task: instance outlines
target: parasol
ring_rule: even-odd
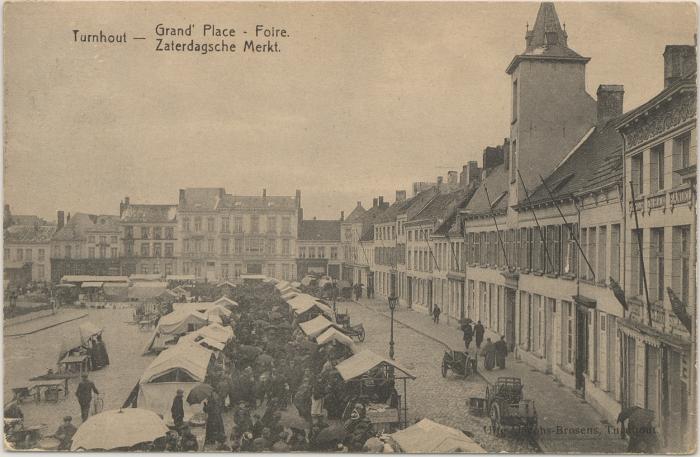
[[[119,448],[130,447],[140,443],[151,442],[167,433],[169,429],[160,417],[155,413],[149,410],[134,408],[106,411],[93,416],[81,425],[73,437],[71,451],[80,450],[111,450]]]
[[[332,425],[324,429],[319,432],[315,439],[316,443],[328,443],[334,441],[338,441],[342,442],[346,437],[346,433],[343,425]]]
[[[262,353],[264,354],[261,354],[257,357],[255,362],[257,366],[265,365],[269,365],[273,363],[274,361],[273,357],[268,354]]]
[[[186,399],[187,403],[191,405],[200,403],[205,400],[209,399],[214,393],[214,388],[210,385],[205,383],[201,383],[191,389]]]
[[[298,413],[290,409],[291,410],[280,411],[280,425],[301,430],[305,430],[309,429],[309,425],[307,421],[301,417]]]

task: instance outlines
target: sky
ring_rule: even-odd
[[[504,71],[513,57],[524,50],[526,23],[533,25],[539,3],[110,3],[56,3],[6,3],[4,11],[4,199],[14,214],[35,214],[54,221],[57,210],[118,215],[120,200],[129,195],[132,203],[177,203],[178,189],[189,187],[225,187],[228,193],[243,195],[292,195],[300,188],[305,217],[337,218],[342,209],[347,215],[359,200],[368,208],[379,194],[393,202],[396,189],[410,190],[413,181],[430,181],[480,157],[485,146],[501,144],[509,132],[510,78]],[[587,91],[594,96],[598,84],[624,84],[626,110],[636,107],[663,89],[663,52],[666,44],[693,44],[697,18],[694,3],[555,3],[560,21],[566,25],[569,47],[592,60],[587,65]],[[239,53],[208,55],[156,52],[156,24],[178,27],[195,23],[195,41],[201,41],[201,26],[206,23],[236,28]],[[280,40],[278,53],[255,54],[239,52],[243,42],[254,34],[256,24],[286,29],[290,37]],[[127,33],[127,43],[116,45],[74,42],[74,28],[87,33]]]

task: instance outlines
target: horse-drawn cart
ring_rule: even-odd
[[[441,368],[443,377],[447,377],[448,370],[452,370],[456,374],[463,377],[466,377],[477,372],[477,360],[464,351],[454,350],[450,350],[444,352]]]
[[[520,378],[514,377],[499,377],[494,385],[487,387],[486,394],[486,407],[489,412],[493,434],[502,435],[505,431],[506,427],[516,428],[520,431],[532,434],[537,433],[537,414],[533,400],[527,400],[523,399],[523,385]]]

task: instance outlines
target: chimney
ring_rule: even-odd
[[[64,219],[64,211],[57,211],[57,227],[59,230],[63,227],[65,222]]]
[[[184,189],[180,189],[179,192],[179,203],[180,205],[184,205],[186,200],[185,197],[185,191]]]
[[[340,214],[340,221],[344,221],[344,211],[341,211]]]
[[[262,196],[264,200],[266,197],[266,188],[263,188],[262,192]]]
[[[504,163],[505,159],[504,147],[499,145],[500,146],[493,147],[489,146],[484,149],[482,159],[483,167],[484,171],[495,167],[499,165]],[[504,145],[506,141],[508,140],[504,140]]]
[[[396,193],[396,201],[399,202],[405,201],[407,197],[406,191],[404,190],[397,190]]]
[[[316,221],[317,219],[316,215],[315,217],[314,215],[313,220]]]
[[[66,223],[69,223],[70,221],[70,216],[71,218],[70,212],[68,212],[66,218]]]
[[[119,212],[120,217],[121,217],[123,213],[128,207],[130,203],[130,200],[128,196],[126,197],[125,197],[123,202],[120,202],[120,214]]]
[[[299,207],[301,207],[301,190],[297,189],[296,192],[296,196],[295,196],[298,208]]]
[[[598,125],[602,125],[609,120],[623,113],[624,86],[620,85],[599,85],[597,92],[597,121]]]
[[[691,45],[667,45],[663,54],[664,60],[664,87],[668,87],[683,78],[689,75],[692,71],[696,70],[696,54],[695,47]]]
[[[458,173],[455,171],[448,171],[448,181],[447,179],[449,190],[452,191],[456,190],[458,186]]]
[[[378,199],[378,204],[380,207],[383,206],[384,202],[383,196],[379,196]]]
[[[357,207],[361,207],[361,201],[357,201],[357,206],[356,204]]]
[[[373,207],[377,207],[378,205],[378,198],[373,198]]]

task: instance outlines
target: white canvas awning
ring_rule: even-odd
[[[390,435],[399,445],[402,451],[408,453],[436,454],[449,453],[471,453],[486,454],[486,450],[484,449],[472,439],[459,430],[440,424],[429,419],[424,419],[419,422],[404,429]]]
[[[137,299],[146,300],[153,299],[164,293],[167,289],[167,283],[163,282],[141,282],[132,285],[128,290],[128,297]]]
[[[275,284],[275,288],[279,289],[277,290],[282,290],[289,286],[289,282],[284,280],[282,280]]]
[[[351,380],[368,372],[377,366],[384,365],[392,366],[403,373],[409,378],[416,379],[413,375],[395,362],[387,358],[381,356],[369,350],[365,350],[354,355],[339,363],[336,368],[341,376],[345,381]]]
[[[238,303],[227,297],[223,296],[213,302],[214,304],[226,306],[227,305],[235,307],[238,307],[239,305]]]
[[[353,340],[348,336],[343,333],[336,328],[332,327],[326,330],[318,336],[316,337],[316,341],[319,345],[323,345],[336,341],[350,348],[354,353],[356,349]]]
[[[81,285],[82,288],[100,288],[103,286],[104,282],[83,282]]]
[[[91,322],[85,322],[79,325],[79,331],[80,335],[81,343],[84,347],[86,345],[88,340],[92,337],[98,335],[102,333],[102,329],[97,326]]]
[[[167,275],[166,277],[166,281],[195,281],[195,278],[196,279],[194,275]]]
[[[330,327],[334,327],[337,325],[332,322],[324,317],[322,314],[312,319],[298,325],[306,335],[313,338],[319,335],[323,332]]]
[[[122,282],[126,283],[129,279],[125,276],[106,276],[84,275],[66,275],[61,278],[61,282],[66,283],[72,283],[95,282]]]
[[[207,373],[207,369],[212,353],[211,351],[189,341],[182,341],[176,345],[160,353],[146,369],[143,374],[140,380],[141,384],[148,383],[174,369],[180,369],[185,371],[194,381],[203,382]]]

